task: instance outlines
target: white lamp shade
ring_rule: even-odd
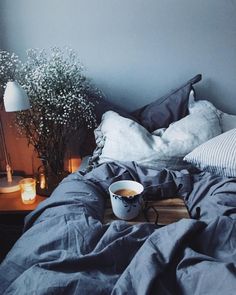
[[[30,108],[29,98],[28,98],[27,94],[23,88],[15,81],[11,81],[7,83],[6,88],[4,94],[4,101],[5,111],[8,112],[13,112],[17,111],[26,110]]]

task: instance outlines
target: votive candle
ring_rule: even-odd
[[[36,198],[36,183],[35,179],[31,178],[24,178],[19,182],[21,191],[21,198],[23,203],[26,204],[31,204],[35,202]]]

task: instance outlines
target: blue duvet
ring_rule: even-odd
[[[24,233],[14,246],[0,266],[0,294],[15,294],[19,295],[32,294],[102,294],[138,295],[151,294],[156,295],[175,294],[201,294],[228,295],[235,294],[236,282],[236,179],[218,177],[206,173],[190,174],[187,170],[178,171],[145,169],[133,163],[108,163],[99,166],[86,174],[79,172],[70,175],[57,187],[52,196],[38,206],[36,210],[26,217]],[[179,196],[183,198],[193,219],[184,219],[164,227],[148,224],[130,225],[123,221],[116,221],[109,224],[103,224],[103,218],[105,202],[108,197],[108,187],[111,182],[122,179],[132,179],[142,182],[145,187],[145,194],[153,198],[165,198]]]

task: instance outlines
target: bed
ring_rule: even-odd
[[[230,116],[219,111],[210,103],[206,101],[195,102],[191,97],[193,84],[199,81],[199,76],[192,79],[163,99],[157,101],[159,111],[164,103],[171,101],[174,111],[164,107],[161,125],[157,126],[161,120],[155,121],[156,107],[155,103],[127,115],[114,110],[106,112],[102,117],[101,123],[95,132],[97,146],[86,167],[66,177],[55,190],[50,198],[43,202],[31,213],[25,219],[24,233],[16,243],[0,266],[0,294],[129,294],[133,295],[156,294],[234,294],[236,287],[236,201],[235,155],[236,130],[223,119]],[[108,188],[111,183],[122,179],[131,179],[141,182],[145,188],[145,197],[153,200],[179,197],[183,199],[191,217],[165,226],[146,222],[133,225],[121,220],[104,223],[105,203],[109,197]],[[135,147],[120,140],[123,135],[127,140],[136,141]],[[198,121],[201,132],[192,130]],[[200,124],[200,116],[203,123],[207,120],[209,124],[208,128]],[[177,105],[173,103],[173,96],[179,104],[180,113]]]

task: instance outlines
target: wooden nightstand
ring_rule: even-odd
[[[31,204],[23,204],[23,202],[21,200],[20,191],[16,191],[18,192],[8,193],[0,193],[0,214],[5,213],[23,213],[27,214],[28,212],[32,211],[37,207],[40,202],[46,199],[47,198],[38,195],[37,194],[35,203]]]
[[[0,193],[0,262],[5,256],[19,237],[21,236],[24,223],[24,219],[26,215],[32,211],[37,207],[39,203],[47,198],[37,195],[35,203],[27,205],[22,203],[20,193],[20,191],[11,193]]]

